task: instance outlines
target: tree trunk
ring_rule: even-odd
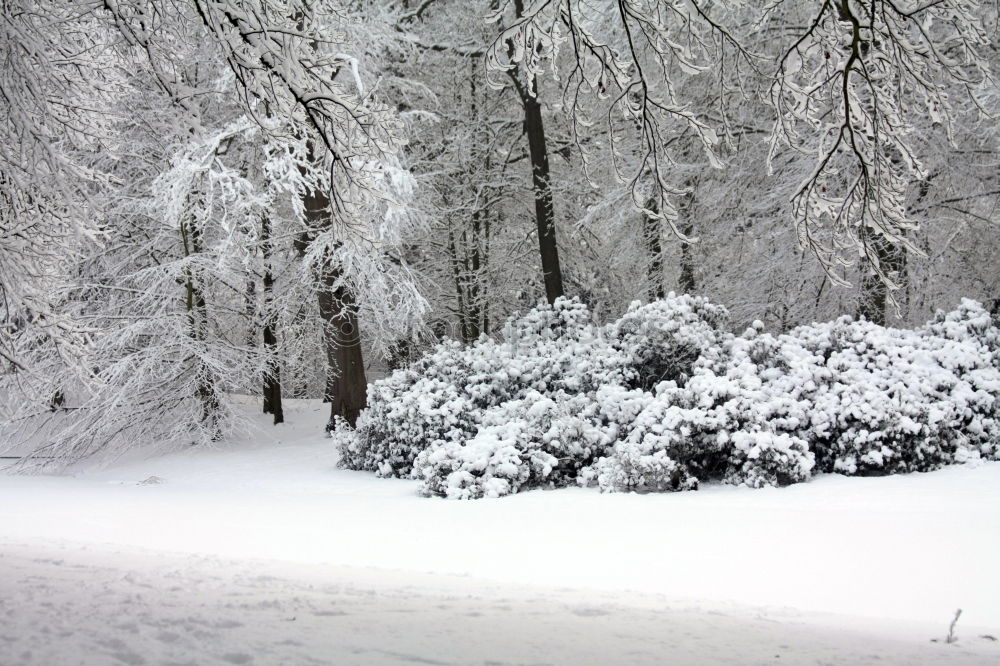
[[[257,341],[256,319],[257,317],[256,292],[256,283],[252,274],[249,274],[247,284],[245,296],[245,315],[247,323],[246,340],[246,347],[251,348],[256,347]]]
[[[696,287],[694,268],[694,255],[692,243],[682,241],[680,249],[680,272],[678,280],[678,290],[684,294],[694,294]],[[691,188],[691,194],[683,200],[681,211],[682,218],[680,231],[685,236],[691,238],[694,233],[693,217],[694,197],[694,189],[698,179],[692,178],[687,181],[687,187]]]
[[[471,256],[470,277],[468,289],[469,328],[468,335],[469,341],[473,341],[479,338],[481,332],[482,310],[482,297],[480,293],[481,276],[481,221],[483,214],[482,209],[477,209],[472,215],[471,237]]]
[[[664,299],[665,294],[663,271],[662,233],[660,219],[649,215],[643,215],[643,236],[649,257],[647,272],[648,291],[650,300]],[[657,203],[656,198],[651,198],[645,207],[655,212]]]
[[[551,304],[564,293],[558,251],[554,220],[553,198],[550,184],[550,171],[540,104],[534,96],[526,92],[522,94],[525,115],[524,127],[528,138],[535,203],[535,213],[540,255],[547,300]],[[530,86],[535,87],[534,76]]]
[[[274,329],[273,284],[273,276],[271,272],[271,256],[272,252],[269,220],[265,215],[262,220],[261,235],[264,270],[263,284],[264,296],[264,311],[263,342],[267,359],[263,382],[263,412],[273,414],[273,423],[276,425],[284,422],[281,385],[281,370],[276,357],[277,347],[277,340]]]
[[[351,292],[342,282],[339,268],[327,265],[322,272],[319,299],[320,314],[324,327],[324,338],[328,367],[325,397],[331,404],[331,425],[338,416],[354,427],[361,410],[366,406],[367,384],[357,314],[357,307]]]
[[[353,294],[343,282],[341,268],[332,263],[332,259],[326,258],[322,266],[317,269],[319,286],[318,296],[319,310],[323,328],[323,338],[327,363],[327,379],[323,399],[330,402],[331,408],[330,427],[339,416],[353,427],[361,410],[366,406],[367,386],[357,313],[358,309]],[[304,212],[309,229],[308,234],[314,234],[329,227],[332,221],[331,200],[325,192],[313,191],[303,197]],[[304,254],[309,238],[304,237],[295,241],[300,254]]]
[[[524,110],[524,127],[528,140],[534,192],[536,221],[541,263],[543,274],[547,300],[550,304],[564,294],[554,221],[553,198],[551,188],[549,163],[540,103],[537,98],[537,80],[533,75],[526,85],[517,80],[517,74],[512,71],[511,75],[522,102]],[[516,17],[521,18],[523,14],[523,0],[515,0]]]
[[[212,442],[222,439],[218,421],[219,402],[215,389],[215,381],[208,367],[199,362],[196,370],[197,376],[196,396],[201,404],[200,423],[209,431]],[[186,270],[185,297],[189,334],[193,340],[203,342],[207,336],[207,307],[204,291],[192,268],[188,266]],[[201,232],[196,226],[182,222],[180,228],[185,258],[201,253]]]
[[[482,327],[481,332],[486,335],[490,335],[490,306],[489,281],[484,279],[482,283],[480,297],[482,304]],[[484,223],[482,263],[482,270],[485,278],[488,274],[488,267],[490,255],[490,236],[491,230],[490,215],[489,211],[484,218]]]
[[[857,318],[863,318],[882,327],[887,324],[886,307],[888,300],[888,289],[884,281],[880,278],[870,260],[866,264],[860,282],[860,290],[857,313]],[[883,272],[891,277],[902,270],[905,262],[905,252],[901,247],[894,245],[879,234],[873,241],[877,260]]]
[[[469,326],[468,321],[469,315],[466,307],[465,290],[463,275],[462,262],[458,254],[458,248],[453,230],[450,223],[448,223],[447,240],[447,250],[451,266],[456,295],[456,305],[461,335],[463,342],[469,343]]]
[[[680,273],[678,281],[678,287],[681,293],[690,294],[694,294],[696,288],[696,284],[694,272],[694,261],[692,244],[688,242],[682,242],[680,250]],[[682,226],[681,231],[684,235],[690,237],[693,233],[693,224],[689,221]]]
[[[483,219],[489,212],[481,207],[476,196],[471,223],[471,262],[467,296],[469,316],[468,337],[469,342],[478,339],[482,330],[484,289],[482,272],[482,265],[486,260],[482,254],[484,246],[481,237]],[[477,92],[477,73],[478,58],[470,58],[470,117],[475,121],[478,117]],[[482,144],[478,141],[472,141],[472,156],[474,164],[484,163],[488,171],[490,164],[490,155],[488,151],[483,155]],[[479,183],[472,182],[473,188],[479,187]]]

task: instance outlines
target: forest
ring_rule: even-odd
[[[544,346],[547,315],[589,339],[647,312],[645,335],[679,325],[689,345],[657,346],[661,375],[680,392],[705,344],[764,346],[754,335],[774,335],[770,354],[833,354],[814,322],[913,351],[941,349],[950,382],[970,381],[978,395],[955,409],[995,421],[1000,397],[962,373],[998,371],[1000,114],[998,4],[983,0],[117,0],[5,0],[0,13],[0,446],[27,471],[142,447],[209,445],[247,427],[234,396],[253,396],[278,425],[290,397],[328,401],[334,438],[349,436],[368,402],[369,380],[422,367],[424,382],[446,373],[462,354],[490,356],[512,330]],[[724,426],[770,434],[785,456],[781,468],[739,472],[737,482],[782,482],[808,475],[804,447],[771,413],[769,424]],[[367,427],[381,443],[393,440],[374,422],[418,377],[381,385]],[[590,376],[582,380],[652,395],[654,381],[641,374],[626,381]],[[661,468],[651,486],[690,487],[691,468]],[[535,385],[543,376],[503,399],[561,401]],[[948,366],[950,338],[971,346],[975,360]],[[921,461],[919,469],[966,454],[950,434],[947,456]],[[996,429],[988,425],[979,452],[996,456]],[[851,468],[841,454],[817,452],[831,470]],[[607,467],[601,487],[633,483]],[[886,362],[858,348],[854,360],[866,367]],[[467,425],[459,439],[515,415]],[[357,466],[377,470],[386,462],[378,451]],[[557,343],[534,362],[545,366],[564,349]],[[576,362],[606,353],[583,344]],[[927,408],[936,386],[914,389]],[[649,355],[623,363],[650,368]],[[439,472],[425,459],[432,488]]]
[[[1000,0],[0,0],[0,666],[281,666],[801,664],[997,666],[1000,648]]]

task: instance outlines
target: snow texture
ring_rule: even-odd
[[[854,664],[989,664],[1000,652],[985,640],[969,636],[966,645],[935,645],[902,626],[882,622],[867,626],[825,627],[788,610],[763,617],[736,606],[675,605],[656,595],[597,593],[493,584],[463,578],[208,557],[56,545],[4,546],[0,554],[4,575],[0,580],[0,661],[7,666],[78,664],[82,666],[140,666],[146,664],[255,665],[270,664],[617,664],[847,663]]]

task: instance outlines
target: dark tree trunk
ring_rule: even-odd
[[[864,319],[884,327],[886,321],[885,311],[887,298],[887,291],[884,283],[870,267],[861,277],[860,286],[860,293],[857,312],[857,318]]]
[[[694,294],[696,287],[694,268],[694,249],[691,243],[682,240],[680,250],[680,271],[678,281],[678,288],[681,293],[688,294]],[[691,189],[691,193],[682,202],[680,231],[684,236],[689,238],[694,235],[693,215],[694,199],[694,188],[697,183],[697,178],[690,178],[685,185]]]
[[[648,291],[650,300],[663,299],[665,295],[663,275],[663,261],[661,220],[656,217],[643,215],[643,235],[649,259],[647,270]],[[646,206],[649,210],[656,212],[657,199],[651,198]]]
[[[361,410],[366,406],[367,386],[357,313],[358,309],[353,295],[343,281],[340,267],[333,264],[331,258],[326,258],[322,266],[318,268],[319,287],[318,296],[319,311],[323,327],[323,338],[327,363],[327,379],[323,399],[330,402],[331,408],[330,425],[338,417],[342,418],[353,427]],[[303,197],[304,210],[310,234],[314,234],[329,227],[332,221],[331,200],[325,192],[314,191]],[[295,243],[303,255],[309,237],[302,237]]]
[[[694,272],[694,249],[691,243],[682,241],[680,251],[680,274],[678,280],[678,287],[681,293],[690,294],[695,294],[696,284]],[[686,236],[690,237],[693,233],[693,224],[689,221],[681,228],[681,232]]]
[[[558,251],[554,219],[553,199],[550,182],[550,171],[540,104],[531,93],[523,90],[522,97],[525,115],[524,127],[528,138],[535,204],[535,213],[540,255],[547,300],[551,304],[564,293]],[[530,85],[535,88],[534,77]]]
[[[200,422],[209,431],[212,442],[222,438],[218,420],[219,403],[215,388],[215,380],[210,369],[205,364],[198,362],[196,370],[196,395],[201,405]],[[185,291],[185,302],[188,322],[189,336],[196,341],[205,341],[207,336],[207,305],[203,288],[195,273],[194,269],[189,266],[186,270]],[[201,254],[201,232],[196,226],[181,223],[181,232],[185,257]]]
[[[468,338],[470,342],[479,338],[481,330],[482,312],[482,304],[480,292],[481,277],[481,226],[482,210],[476,210],[473,214],[471,232],[472,230],[470,278],[468,289],[468,307],[469,311],[468,326]]]
[[[485,278],[482,284],[480,297],[482,304],[482,325],[481,332],[487,335],[490,333],[490,328],[489,287],[489,283]],[[484,277],[489,274],[487,273],[490,254],[490,239],[491,227],[489,211],[483,221],[483,241],[482,268]]]
[[[524,110],[524,128],[528,139],[535,204],[535,213],[541,261],[547,300],[550,304],[564,294],[554,221],[554,211],[550,177],[550,170],[541,107],[537,97],[537,82],[534,76],[526,83],[521,83],[517,78],[517,73],[512,71],[511,75],[522,102]],[[523,14],[523,0],[515,0],[516,15],[520,18]]]
[[[489,212],[478,205],[478,197],[476,197],[476,206],[472,213],[471,226],[471,261],[467,293],[468,320],[467,341],[479,339],[483,318],[483,285],[482,264],[484,263],[482,233],[483,219]],[[477,89],[476,85],[478,58],[470,58],[470,116],[474,121],[478,118]],[[474,141],[472,145],[472,155],[474,164],[485,163],[487,170],[490,164],[490,152],[482,153],[480,141]],[[473,186],[477,188],[479,184],[474,182]]]
[[[257,344],[257,336],[256,321],[257,317],[256,292],[256,282],[250,274],[247,284],[245,299],[246,303],[245,308],[245,316],[247,321],[246,344],[247,348],[254,348]]]
[[[338,416],[354,427],[360,412],[366,406],[367,386],[357,314],[357,306],[349,289],[342,283],[340,269],[330,266],[323,270],[319,295],[319,308],[324,327],[324,338],[328,367],[327,384],[324,398],[331,403],[331,424]]]
[[[860,282],[860,291],[858,304],[857,317],[864,319],[884,327],[887,323],[886,308],[888,301],[888,289],[886,285],[876,272],[870,260],[866,264]],[[880,235],[872,239],[876,258],[883,271],[891,277],[896,276],[903,270],[905,259],[905,253],[902,248],[893,244]]]
[[[264,298],[264,311],[263,342],[268,360],[263,379],[263,412],[273,414],[273,421],[276,425],[284,422],[283,411],[280,366],[276,358],[277,338],[274,329],[273,284],[273,276],[271,272],[271,258],[272,252],[269,220],[265,215],[262,220],[261,235],[264,270],[263,282]]]
[[[461,335],[463,342],[469,342],[469,312],[466,304],[465,281],[463,277],[463,267],[453,229],[449,223],[447,235],[447,250],[452,268],[452,275],[455,287],[456,297],[456,305]]]

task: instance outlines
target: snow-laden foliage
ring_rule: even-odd
[[[525,486],[564,486],[573,484],[582,467],[595,459],[596,455],[606,450],[609,438],[600,418],[598,402],[589,394],[568,394],[561,390],[547,395],[530,389],[524,397],[485,411],[477,433],[468,440],[435,443],[418,455],[414,464],[415,474],[424,481],[424,492],[454,498],[496,497],[515,492]]]
[[[369,406],[358,419],[356,438],[341,447],[345,467],[375,471],[382,475],[408,475],[418,453],[433,446],[453,442],[461,444],[475,436],[478,427],[487,424],[492,409],[508,410],[498,423],[511,418],[526,418],[530,400],[546,396],[557,396],[561,405],[571,396],[592,392],[604,385],[622,384],[628,371],[622,355],[605,341],[599,329],[591,325],[586,307],[574,300],[562,299],[553,306],[538,307],[520,319],[508,322],[503,343],[484,337],[468,347],[448,340],[410,366],[369,387]],[[535,430],[541,430],[544,419],[541,414],[537,413]]]
[[[948,464],[1000,457],[1000,329],[978,302],[968,301],[916,330],[892,329],[848,318],[800,327],[778,337],[765,332],[758,321],[739,336],[726,332],[726,310],[701,298],[672,295],[647,305],[634,304],[622,318],[603,327],[593,324],[584,304],[564,298],[507,323],[503,342],[483,337],[469,347],[449,340],[411,366],[375,384],[355,432],[341,427],[336,434],[345,467],[421,479],[425,494],[457,498],[497,497],[533,487],[597,484],[604,491],[670,491],[694,489],[707,480],[760,488],[806,481],[814,471],[854,474],[885,474],[930,470]]]
[[[981,2],[873,2],[869,4],[847,1],[803,4],[805,30],[781,58],[768,95],[777,115],[771,134],[772,157],[788,148],[815,155],[815,166],[791,197],[791,211],[802,246],[809,248],[835,281],[844,282],[838,272],[860,254],[873,272],[892,287],[897,287],[885,249],[887,244],[918,253],[923,251],[911,242],[918,225],[909,212],[906,199],[911,184],[929,178],[929,173],[915,149],[918,143],[915,119],[928,117],[950,135],[960,119],[955,106],[967,101],[980,108],[986,92],[996,86],[989,51],[995,47],[995,8]],[[776,2],[763,11],[762,27],[775,19],[784,24]],[[956,82],[958,87],[945,89],[944,81]]]
[[[658,300],[646,305],[633,302],[628,311],[610,327],[616,345],[628,358],[628,364],[634,372],[634,384],[645,389],[650,389],[661,381],[668,380],[684,385],[690,376],[696,361],[718,347],[726,336],[724,330],[729,318],[725,308],[711,303],[705,298],[686,296],[672,296],[668,299]]]
[[[956,339],[936,334],[950,327],[953,334],[967,323],[989,321],[989,315],[977,304],[967,301],[958,309],[915,331],[885,328],[844,318],[823,326],[801,327],[792,331],[787,347],[812,362],[815,388],[810,384],[803,391],[811,410],[809,427],[805,431],[821,470],[854,474],[879,474],[931,470],[946,464],[982,458],[996,458],[1000,441],[1000,374],[996,363],[997,329],[994,322],[984,326],[980,335]]]

